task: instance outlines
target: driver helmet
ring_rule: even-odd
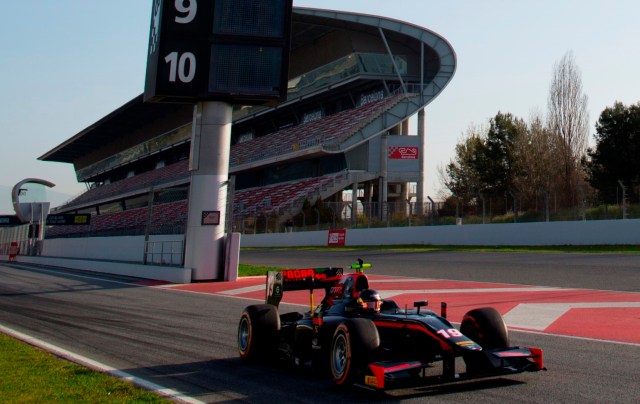
[[[374,289],[364,289],[359,293],[358,300],[358,304],[361,309],[365,312],[371,313],[375,312],[376,313],[380,312],[382,301],[379,292]]]

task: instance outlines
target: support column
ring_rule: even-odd
[[[388,198],[387,165],[388,138],[388,134],[383,134],[381,137],[381,142],[380,165],[381,169],[380,173],[379,192],[379,207],[380,217],[382,221],[387,221],[388,205],[387,207]]]
[[[408,135],[409,135],[409,119],[404,119],[406,120],[402,121],[401,128],[401,132],[400,134],[405,136]]]
[[[190,163],[191,183],[189,193],[189,203],[185,250],[185,268],[192,269],[192,280],[211,280],[222,279],[224,275],[224,241],[228,186],[228,173],[231,137],[232,105],[221,102],[202,102],[195,105],[193,118]],[[219,217],[218,225],[213,220]]]
[[[410,212],[409,211],[408,203],[409,199],[409,187],[407,182],[402,182],[400,185],[400,196],[399,200],[400,206],[398,206],[396,210],[399,211],[403,210],[407,216]]]
[[[416,212],[417,215],[422,215],[424,211],[424,206],[426,206],[427,199],[426,182],[426,117],[425,108],[419,111],[417,119],[419,143],[419,178],[416,187],[416,203],[417,201]]]
[[[359,183],[355,182],[352,185],[352,204],[351,219],[352,227],[356,227],[357,222],[358,206],[358,184]]]

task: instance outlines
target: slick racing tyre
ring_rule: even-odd
[[[330,371],[333,382],[339,386],[344,386],[352,384],[355,377],[365,368],[369,361],[371,353],[380,346],[380,341],[377,329],[371,320],[365,319],[350,319],[340,324],[336,329],[333,336],[330,353]]]
[[[267,358],[276,353],[278,340],[278,334],[280,327],[280,320],[276,306],[266,304],[246,306],[241,316],[238,327],[238,349],[241,359],[248,362]]]
[[[498,311],[493,308],[488,307],[471,310],[464,315],[461,325],[460,330],[464,335],[480,345],[483,349],[488,350],[499,348],[505,348],[509,346],[509,340],[507,328],[501,315]]]

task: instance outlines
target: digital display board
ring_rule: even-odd
[[[46,219],[46,226],[59,225],[89,225],[91,216],[90,214],[49,214]]]
[[[262,94],[277,98],[282,91],[280,77],[280,67],[282,63],[282,53],[281,48],[239,44],[213,44],[211,54],[211,65],[208,90],[212,93],[228,93],[237,92],[245,94]]]
[[[292,0],[153,0],[147,62],[144,99],[150,102],[194,102],[207,100],[238,101],[248,104],[257,104],[285,99],[287,89]]]
[[[18,218],[16,215],[0,215],[0,227],[5,226],[16,226],[21,224],[22,223]]]
[[[252,0],[225,0],[223,1],[215,1],[213,33],[218,34],[240,35],[260,37],[280,38],[287,34],[285,31],[285,14],[281,11],[286,9],[287,5],[287,0],[264,0],[260,1]]]

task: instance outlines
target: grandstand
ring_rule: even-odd
[[[318,198],[326,202],[353,203],[343,197],[346,190],[352,194],[351,201],[375,202],[378,216],[389,214],[383,207],[388,203],[415,198],[420,206],[426,197],[424,167],[425,151],[424,109],[446,86],[455,73],[456,55],[446,40],[432,31],[404,22],[368,15],[304,8],[293,8],[288,95],[286,101],[270,106],[234,106],[229,174],[232,178],[227,222],[239,229],[238,222],[261,216],[274,217],[273,231],[284,231],[285,223],[299,215],[306,201],[313,204]],[[55,209],[54,213],[90,213],[93,218],[88,226],[48,227],[47,238],[135,234],[185,234],[190,178],[189,163],[193,106],[184,104],[147,104],[140,95],[43,155],[38,159],[73,164],[79,182],[87,183],[87,191]],[[408,119],[418,114],[417,136],[409,136]],[[409,154],[397,156],[396,150],[411,150]],[[417,184],[415,196],[410,191],[409,183]]]

